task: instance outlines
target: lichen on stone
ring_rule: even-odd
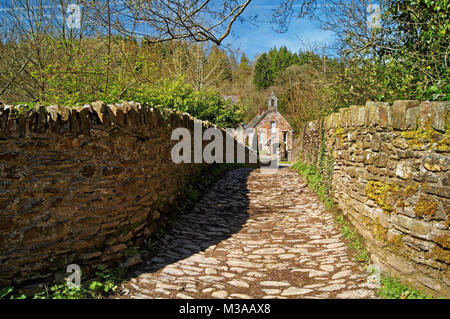
[[[443,152],[449,152],[450,150],[450,130],[448,129],[447,128],[445,132],[442,136],[442,139],[436,143],[436,150]]]
[[[436,260],[441,261],[447,264],[450,264],[450,251],[449,249],[445,249],[441,247],[438,245],[436,245],[431,251],[430,257]]]
[[[408,186],[404,189],[403,193],[405,197],[408,197],[413,195],[418,191],[419,185],[418,183],[414,183],[414,184]]]
[[[430,196],[426,195],[421,195],[418,200],[414,209],[415,215],[419,217],[425,217],[423,216],[433,217],[437,211],[438,207],[438,203]]]
[[[336,128],[335,132],[334,133],[335,136],[339,136],[343,134],[344,133],[344,129],[342,128]]]
[[[377,220],[374,223],[374,231],[376,240],[382,242],[382,243],[386,243],[387,241],[387,235],[388,229],[384,228]]]
[[[435,242],[444,248],[449,249],[450,249],[450,236],[448,234],[444,234],[440,236],[436,238],[435,237]]]
[[[449,150],[450,141],[450,137],[447,128],[444,134],[434,129],[430,121],[427,121],[423,126],[417,118],[417,129],[414,130],[404,131],[399,134],[404,138],[408,139],[409,147],[414,150],[418,150],[425,146],[425,142],[430,142],[432,146],[432,144],[436,143],[436,149],[444,152]],[[447,122],[446,127],[450,126]]]
[[[414,130],[410,130],[401,132],[400,135],[404,138],[408,139],[409,147],[414,150],[418,150],[425,146],[425,142],[429,142],[432,144],[436,142],[442,140],[443,134],[433,128],[430,122],[428,122],[423,126],[418,123],[418,128]]]
[[[394,235],[396,236],[392,236],[392,238],[388,239],[387,242],[388,249],[392,251],[393,252],[398,254],[401,250],[403,246],[403,242],[402,240],[403,236],[401,235]]]
[[[366,196],[376,202],[379,207],[383,209],[383,211],[388,212],[393,212],[392,201],[393,194],[397,193],[399,189],[398,185],[391,183],[387,183],[383,181],[369,181],[366,186],[365,189]]]

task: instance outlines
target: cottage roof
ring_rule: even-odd
[[[262,113],[257,115],[248,123],[248,127],[253,128],[271,111],[267,110],[266,110]]]

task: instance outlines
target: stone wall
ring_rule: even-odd
[[[450,161],[449,102],[396,101],[392,105],[385,103],[367,102],[365,106],[351,106],[329,116],[323,121],[324,131],[320,130],[320,122],[313,122],[306,126],[302,135],[302,147],[299,157],[304,161],[317,165],[320,149],[317,143],[323,141],[326,152],[332,159],[332,195],[342,210],[366,241],[372,260],[384,271],[392,274],[406,283],[437,296],[450,296],[450,216]]]
[[[204,129],[213,125],[195,119],[189,115],[168,111],[158,111],[133,102],[107,106],[100,101],[82,107],[70,108],[55,106],[41,107],[36,111],[15,110],[0,104],[0,286],[48,278],[71,263],[87,266],[124,262],[129,265],[140,258],[132,255],[156,229],[160,218],[185,191],[187,187],[207,178],[209,173],[220,164],[175,164],[171,159],[172,146],[178,141],[171,141],[172,129],[183,126],[193,132],[194,123],[200,123]],[[249,152],[247,148],[245,156],[248,163]]]

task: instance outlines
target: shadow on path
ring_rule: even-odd
[[[335,223],[333,213],[326,210],[317,195],[312,192],[299,174],[286,167],[276,170],[264,170],[238,169],[230,171],[205,193],[192,210],[183,214],[169,231],[163,235],[154,255],[129,273],[132,277],[128,282],[124,282],[113,298],[201,298],[244,298],[375,298],[374,288],[369,285],[366,272],[360,268]]]
[[[233,234],[239,232],[248,219],[249,200],[248,195],[247,180],[253,169],[239,168],[228,172],[213,185],[195,205],[191,211],[183,212],[167,233],[162,236],[150,258],[145,263],[133,268],[134,272],[143,272],[150,273],[155,272],[169,265],[198,253],[228,238]],[[133,278],[133,273],[128,275]],[[166,272],[170,274],[170,270]]]

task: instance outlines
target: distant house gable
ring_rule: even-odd
[[[238,102],[238,96],[234,95],[229,95],[227,96],[225,95],[221,97],[225,100],[231,101],[230,102],[233,104],[237,104]]]
[[[260,108],[259,113],[248,123],[248,127],[256,130],[259,148],[261,152],[270,155],[277,155],[281,159],[286,159],[291,160],[293,132],[291,125],[278,110],[278,99],[274,93],[272,92],[268,99],[268,108],[266,109]]]

